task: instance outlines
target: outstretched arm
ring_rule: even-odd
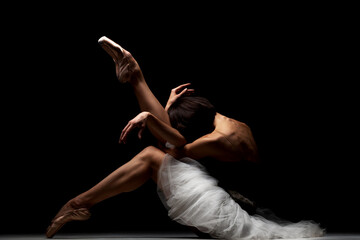
[[[186,143],[185,138],[181,135],[179,131],[173,128],[169,125],[162,121],[153,114],[149,112],[142,112],[137,115],[134,119],[130,120],[123,130],[120,137],[119,143],[126,143],[126,139],[130,132],[136,128],[140,128],[138,135],[139,138],[141,138],[144,127],[148,127],[150,131],[159,141],[163,143],[168,142],[177,147],[183,147]]]

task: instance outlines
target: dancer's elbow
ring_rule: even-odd
[[[187,142],[185,138],[183,137],[179,137],[174,143],[173,145],[177,148],[181,148],[187,144]]]

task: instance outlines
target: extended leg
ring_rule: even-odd
[[[98,40],[100,44],[104,49],[113,59],[115,63],[116,69],[116,73],[117,77],[120,82],[129,82],[132,86],[135,94],[137,98],[139,104],[142,111],[146,111],[150,112],[166,123],[170,124],[169,118],[167,113],[164,108],[157,99],[152,92],[148,86],[138,64],[129,52],[124,49],[119,45],[106,37],[102,37]]]
[[[131,160],[116,170],[92,188],[76,197],[77,201],[81,203],[82,206],[90,207],[99,202],[123,192],[129,192],[135,190],[146,182],[150,177],[157,183],[157,173],[165,154],[163,151],[151,146],[146,148]]]
[[[128,192],[134,190],[146,182],[150,177],[157,183],[157,174],[163,160],[165,153],[154,147],[147,147],[130,161],[119,168],[112,173],[92,188],[72,199],[62,207],[58,213],[54,218],[46,233],[47,237],[51,237],[66,223],[73,220],[87,220],[90,216],[88,209],[99,202],[123,192]]]

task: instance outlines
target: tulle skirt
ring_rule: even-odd
[[[183,158],[178,160],[167,153],[158,174],[158,191],[161,199],[168,211],[169,217],[181,224],[194,227],[203,232],[215,238],[230,239],[263,239],[286,238],[301,238],[322,236],[324,231],[316,224],[310,221],[302,221],[297,223],[285,222],[278,223],[256,215],[251,216],[236,203],[224,189],[220,188],[217,184],[217,180],[208,175],[204,167],[196,161],[190,158]]]

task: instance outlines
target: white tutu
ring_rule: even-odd
[[[323,235],[323,231],[317,224],[307,221],[302,221],[298,223],[277,223],[266,219],[257,215],[251,216],[245,211],[232,199],[228,193],[217,185],[217,180],[207,174],[203,166],[193,159],[185,158],[178,160],[167,154],[159,171],[158,184],[158,189],[159,195],[168,211],[169,217],[174,220],[184,225],[195,227],[201,231],[215,238],[230,239],[259,239],[292,238],[317,237]]]

